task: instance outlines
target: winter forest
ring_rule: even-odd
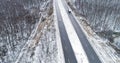
[[[0,0],[0,63],[60,63],[60,59],[62,61],[69,57],[71,56],[69,55],[74,55],[76,60],[76,58],[81,58],[81,61],[88,57],[85,55],[88,53],[82,54],[87,51],[83,49],[83,44],[79,45],[83,50],[82,52],[78,50],[81,48],[76,49],[78,45],[82,43],[82,40],[80,40],[79,35],[80,33],[75,31],[79,31],[78,28],[81,27],[81,30],[85,36],[86,40],[90,43],[91,49],[95,50],[95,53],[97,53],[100,58],[100,60],[106,58],[108,53],[108,56],[117,62],[118,61],[120,61],[120,59],[118,60],[118,57],[120,57],[120,0],[64,0],[14,0]],[[63,26],[64,24],[66,34],[63,30],[61,32],[64,32],[64,33],[60,35],[60,29],[60,25],[57,29],[57,26],[61,24],[56,21],[58,20],[63,21]],[[62,41],[60,36],[65,36],[65,34],[67,35],[66,37],[62,37],[65,41],[69,41],[69,47],[67,50],[66,45],[67,43],[61,45]],[[79,27],[75,28],[75,26],[73,26],[77,21]],[[73,52],[73,54],[70,54],[68,50],[69,50]],[[63,19],[67,16],[68,19]],[[61,14],[58,17],[57,16],[57,14]],[[71,23],[74,22],[73,18],[76,22],[75,23]],[[95,48],[99,51],[96,52]],[[61,47],[65,46],[65,49]],[[62,57],[62,55],[66,57],[66,58]],[[82,17],[81,21],[79,19]],[[58,10],[60,11],[58,13],[57,9]],[[74,39],[75,40],[77,41],[75,43]],[[104,45],[104,46],[101,46],[101,44]],[[56,19],[58,18],[62,18],[60,19]],[[87,23],[87,25],[83,24]],[[75,35],[75,37],[71,36]],[[84,43],[85,40],[83,40],[84,44],[85,42]],[[91,50],[89,49],[87,48],[87,50]],[[58,1],[58,4],[54,4],[57,3]],[[83,36],[81,37],[84,39]],[[66,55],[62,54],[65,53]],[[72,17],[72,18],[69,17],[73,16]],[[70,23],[67,22],[71,21],[70,22]],[[67,39],[64,38],[68,37],[67,38]],[[85,46],[87,46],[86,43]],[[64,6],[59,6],[62,5]],[[91,32],[90,34],[88,33]],[[62,50],[64,49],[65,51]],[[61,27],[63,29],[62,26]]]
[[[120,0],[75,0],[75,4],[74,2],[76,8],[78,9],[79,13],[87,19],[88,26],[89,24],[93,30],[100,36],[106,38],[110,41],[110,45],[112,45],[118,52],[119,50],[117,49],[120,49],[120,41],[119,43],[120,39]]]
[[[36,24],[41,18],[41,20],[45,20],[45,17],[49,15],[50,14],[48,10],[50,10],[52,2],[53,1],[47,0],[0,0],[0,63],[14,63],[16,61],[19,54],[21,50],[25,44],[29,39],[29,37]]]

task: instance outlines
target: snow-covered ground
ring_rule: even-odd
[[[39,54],[40,52],[44,52],[46,59],[42,62],[47,62],[45,61],[50,60],[49,62],[54,63],[51,61],[56,61],[57,58],[53,57],[55,58],[51,57],[55,55],[56,53],[57,55],[57,50],[55,38],[55,30],[53,18],[53,14],[51,17],[50,15],[54,13],[53,12],[52,0],[44,0],[46,1],[38,0],[19,0],[1,0],[0,3],[0,8],[2,13],[0,17],[0,51],[0,63],[26,63],[36,61],[35,58],[35,56],[37,56],[36,50],[41,47],[39,47],[38,46],[39,42],[41,42],[43,44],[42,47],[45,47],[45,51],[43,50],[39,51]],[[49,60],[48,56],[49,57],[51,58]],[[47,39],[46,40],[46,41],[43,40]],[[54,48],[55,50],[52,49]],[[47,53],[46,51],[47,48]],[[41,37],[41,41],[40,39]],[[41,46],[41,44],[39,45]],[[46,57],[47,55],[48,57]],[[40,60],[42,60],[41,58]],[[5,18],[7,19],[4,19]],[[47,28],[44,28],[45,27]],[[42,53],[41,54],[43,55]]]
[[[87,37],[87,38],[95,51],[96,51],[97,54],[103,63],[119,63],[120,62],[120,58],[117,56],[116,52],[112,47],[107,44],[109,42],[105,39],[103,39],[98,36],[90,27],[85,21],[86,19],[82,17],[77,15],[77,17],[73,11],[73,13],[77,21],[81,27]]]
[[[32,63],[57,63],[57,55],[58,51],[57,53],[57,47],[55,37],[56,39],[55,32],[54,22],[50,23],[50,25],[48,28],[47,25],[45,26],[43,30],[42,29],[43,35],[41,37],[40,41],[38,45],[38,47],[36,47],[35,54],[34,58],[35,58],[34,62]]]
[[[57,63],[57,54],[58,54],[57,50],[56,39],[55,30],[54,21],[52,20],[53,18],[53,16],[50,16],[45,22],[39,23],[37,28],[36,31],[35,35],[34,36],[22,51],[21,54],[21,55],[15,63],[29,63],[27,62],[32,63]]]

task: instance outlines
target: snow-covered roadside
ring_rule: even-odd
[[[58,59],[58,63],[65,63],[64,55],[63,52],[62,45],[61,41],[60,34],[58,26],[58,20],[57,22],[58,19],[57,18],[56,11],[55,2],[56,4],[55,0],[52,1],[54,1],[53,5],[54,9],[54,19],[56,31],[56,39],[58,50],[58,57],[57,55]]]
[[[87,38],[95,51],[96,51],[97,54],[103,63],[119,63],[120,61],[120,59],[116,54],[115,50],[111,47],[107,45],[107,40],[100,38],[90,27],[85,21],[86,19],[80,16],[76,16],[74,12],[73,11],[74,16],[81,27],[87,37]]]
[[[26,47],[28,47],[28,45],[33,41],[29,40],[28,40],[21,50],[19,55],[16,59],[15,63],[18,63],[19,62],[21,58],[24,53],[24,49],[25,51]],[[41,22],[41,18],[40,17],[39,22],[34,26],[36,27],[32,32],[29,38],[30,39],[32,39],[35,35],[37,31],[38,27],[38,26]]]
[[[58,61],[57,60],[57,56],[58,52],[57,51],[57,46],[55,38],[56,40],[55,31],[54,21],[50,23],[48,27],[48,25],[45,26],[43,30],[42,29],[43,34],[40,39],[40,41],[36,48],[35,52],[35,56],[32,58],[34,58],[34,62],[32,63],[57,63]]]
[[[24,50],[23,50],[21,55],[22,55],[18,61],[15,63],[57,63],[57,53],[58,55],[57,48],[56,39],[55,32],[55,28],[53,19],[53,15],[49,17],[48,16],[48,20],[47,18],[44,22],[42,22],[38,25],[37,30],[35,35],[29,43]]]
[[[62,0],[58,0],[59,4],[58,5],[60,9],[60,10],[63,20],[65,27],[66,30],[71,44],[76,57],[78,63],[89,63],[88,60],[87,56],[86,55],[84,50],[83,49],[82,44],[81,44],[79,39],[75,31],[74,27],[73,27],[71,22],[66,11],[65,10],[65,9],[61,1]]]

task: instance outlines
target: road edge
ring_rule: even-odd
[[[54,17],[54,22],[56,23],[54,23],[56,31],[55,33],[56,35],[56,39],[58,50],[58,63],[65,63],[64,53],[63,52],[62,45],[61,41],[60,34],[58,26],[58,21],[56,15],[55,2],[55,0],[53,0],[53,4],[54,14],[53,13]]]

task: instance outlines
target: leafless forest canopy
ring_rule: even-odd
[[[78,9],[79,9],[80,14],[84,15],[88,20],[88,22],[93,29],[93,30],[97,32],[100,31],[98,32],[103,31],[110,31],[108,30],[116,31],[120,30],[120,20],[119,22],[120,18],[120,10],[119,12],[120,8],[120,0],[76,0],[75,4],[77,8]]]
[[[0,63],[2,62],[3,63],[13,63],[16,59],[20,51],[20,50],[24,45],[27,41],[29,36],[30,36],[31,33],[34,28],[36,23],[38,22],[39,18],[44,17],[42,18],[46,17],[41,15],[44,15],[42,14],[43,12],[45,16],[46,14],[47,16],[47,12],[45,12],[49,9],[47,8],[51,8],[48,6],[51,5],[49,0],[0,0]]]
[[[120,35],[120,0],[75,0],[75,6],[80,14],[83,16],[88,20],[86,21],[97,34],[103,38],[107,38],[110,42],[110,45],[112,45],[114,49],[115,48],[120,54],[120,43],[119,39]]]

